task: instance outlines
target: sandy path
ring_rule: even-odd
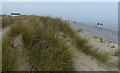
[[[2,35],[5,35],[7,31],[11,30],[10,29],[9,25],[8,27],[6,27],[3,29],[4,28],[0,29],[0,38],[2,38]]]
[[[5,34],[10,28],[11,27],[7,27],[3,29],[1,27],[0,32],[0,71],[2,71],[2,35],[6,35]]]
[[[14,40],[14,50],[15,50],[19,53],[20,57],[19,62],[20,60],[21,65],[18,71],[31,71],[31,67],[28,62],[27,59],[28,61],[28,56],[27,58],[26,54],[24,54],[26,50],[25,49],[23,46],[22,39],[22,38],[19,34]],[[7,27],[3,29],[0,29],[0,35],[2,39],[2,35],[5,35],[8,30],[9,32],[10,28],[11,27]]]
[[[14,41],[14,47],[17,52],[18,50],[19,56],[20,54],[20,59],[21,65],[19,69],[19,71],[31,71],[31,66],[28,62],[28,56],[26,56],[26,51],[24,47],[23,46],[22,37],[20,35],[16,37]]]
[[[71,47],[69,47],[70,49],[71,54],[72,52],[73,58],[73,62],[74,60],[73,64],[75,68],[76,71],[107,71],[107,70],[104,65],[103,65],[95,59],[94,59],[90,56],[89,56],[76,48],[77,47],[72,46],[68,41],[69,44],[67,45]]]
[[[89,56],[82,52],[75,51],[77,52],[74,54],[74,63],[76,71],[107,71],[104,67],[99,64],[95,59],[91,59],[93,58]]]
[[[118,44],[111,42],[110,42],[103,40],[103,42],[100,41],[100,38],[93,38],[93,36],[89,33],[85,31],[83,32],[79,32],[80,36],[85,37],[83,38],[88,38],[89,40],[88,44],[93,46],[95,48],[99,49],[100,52],[104,52],[104,53],[108,52],[109,53],[109,57],[108,62],[110,66],[110,63],[112,67],[109,69],[112,70],[117,71],[119,69],[117,68],[118,62],[118,56],[114,56],[115,53],[118,49]],[[113,45],[114,47],[115,48],[112,47]],[[114,66],[112,66],[113,63]]]

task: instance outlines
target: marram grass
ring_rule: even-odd
[[[100,60],[102,61],[100,62],[106,61],[107,57],[107,55],[102,54],[90,49],[92,48],[87,45],[88,40],[86,39],[84,39],[78,36],[77,34],[68,23],[63,21],[62,19],[58,18],[45,17],[37,16],[31,15],[33,16],[23,16],[7,18],[3,18],[2,25],[3,25],[2,28],[9,27],[11,28],[7,34],[3,39],[3,54],[2,59],[3,57],[3,63],[2,67],[3,71],[17,71],[21,65],[18,60],[19,56],[16,51],[12,48],[14,44],[13,41],[17,36],[17,35],[21,35],[22,37],[22,42],[24,45],[24,49],[27,51],[28,61],[31,67],[31,69],[29,70],[36,71],[74,71],[75,69],[74,70],[72,55],[68,50],[69,49],[65,42],[67,41],[60,38],[61,37],[65,38],[66,37],[72,39],[72,42],[71,42],[74,46],[80,50],[82,50],[87,54],[92,56]]]

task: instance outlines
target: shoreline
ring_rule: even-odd
[[[103,28],[105,27],[100,27],[86,24],[78,22],[70,21],[70,24],[76,31],[80,29],[84,30],[90,33],[90,35],[101,38],[106,41],[114,42],[114,43],[118,44],[118,31],[113,30],[108,28],[109,29]]]
[[[91,45],[93,48],[91,49],[95,50],[99,50],[97,51],[101,53],[101,54],[105,54],[108,55],[109,58],[107,59],[107,63],[112,66],[113,64],[113,67],[111,68],[105,67],[108,69],[112,70],[113,71],[117,71],[118,69],[118,52],[117,54],[118,50],[118,44],[111,41],[112,42],[110,42],[106,40],[102,39],[102,42],[101,39],[102,38],[96,37],[92,35],[88,32],[83,30],[84,31],[81,31],[77,32],[79,36],[80,36],[85,39],[88,39],[89,40],[87,45]]]

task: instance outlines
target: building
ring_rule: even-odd
[[[20,16],[20,12],[12,12],[11,15],[11,17],[16,16]]]

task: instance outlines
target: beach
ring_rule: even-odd
[[[89,25],[76,22],[72,22],[70,23],[72,26],[77,32],[79,36],[85,38],[83,39],[87,39],[89,40],[88,45],[90,45],[95,48],[92,49],[98,49],[98,51],[103,53],[105,54],[109,53],[109,57],[108,62],[110,66],[111,64],[111,70],[115,70],[113,71],[119,70],[117,69],[118,61],[118,56],[115,55],[116,51],[118,51],[118,42],[117,42],[118,40],[117,31],[110,29],[100,28],[96,26],[93,26]],[[92,66],[94,65],[92,63],[91,63],[88,64]],[[82,61],[77,62],[80,64],[81,62]],[[98,69],[99,69],[104,70],[102,69],[101,69],[99,66]],[[84,62],[86,65],[87,63],[86,61],[86,64],[84,60]],[[94,68],[97,68],[97,65],[96,67],[94,66]],[[82,29],[79,31],[77,30]],[[79,70],[81,69],[76,68]],[[112,66],[113,64],[114,66],[114,67]],[[85,70],[84,68],[83,70]]]
[[[119,31],[108,28],[104,28],[104,26],[100,27],[96,25],[98,24],[95,25],[82,23],[78,22],[70,21],[71,26],[76,30],[81,29],[86,30],[84,31],[90,32],[91,35],[101,38],[105,40],[115,42],[113,43],[118,43],[118,32]]]

